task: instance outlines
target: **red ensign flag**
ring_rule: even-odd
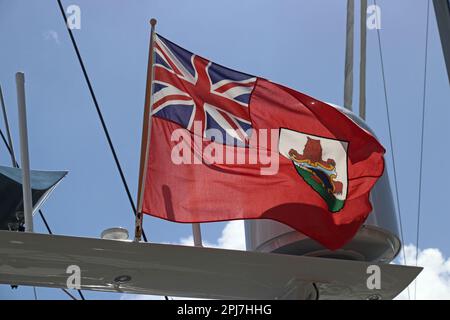
[[[191,53],[159,35],[155,35],[154,53],[153,109],[151,119],[151,142],[145,170],[142,212],[171,221],[191,223],[241,219],[272,219],[286,224],[333,250],[341,247],[354,236],[371,211],[369,195],[371,189],[384,170],[383,148],[375,138],[334,107],[303,94],[263,79],[229,69]]]

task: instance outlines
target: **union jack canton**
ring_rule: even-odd
[[[154,65],[153,107],[152,115],[174,122],[186,129],[192,131],[194,121],[201,121],[203,137],[221,143],[239,146],[247,146],[252,128],[249,110],[249,100],[256,81],[256,77],[227,68],[207,60],[182,48],[159,35],[155,34],[154,47],[155,60]],[[226,141],[218,141],[218,136],[224,137]]]

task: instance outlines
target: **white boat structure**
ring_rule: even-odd
[[[277,222],[266,220],[254,220],[246,222],[247,251],[242,251],[146,243],[127,240],[127,236],[121,236],[120,230],[111,230],[98,239],[33,233],[23,212],[23,202],[21,188],[25,179],[22,169],[2,167],[0,181],[6,189],[3,193],[16,200],[15,205],[3,206],[10,209],[2,225],[9,228],[0,232],[0,283],[18,286],[22,285],[39,287],[68,288],[69,270],[73,265],[80,269],[79,290],[89,290],[214,299],[393,299],[411,283],[420,272],[422,268],[389,264],[397,255],[401,247],[392,196],[387,173],[379,180],[371,195],[374,209],[369,219],[354,238],[340,250],[332,251],[326,249],[313,240]],[[32,171],[28,174],[34,212],[67,172],[38,172]],[[381,276],[379,283],[375,289],[368,283],[375,269]],[[365,129],[370,130],[363,121],[348,110],[340,109]],[[25,222],[27,232],[20,232]],[[21,148],[26,151],[27,145]]]

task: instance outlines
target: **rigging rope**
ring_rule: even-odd
[[[390,143],[390,147],[392,155],[393,172],[394,176],[394,181],[396,200],[397,207],[400,227],[400,233],[402,244],[402,249],[404,264],[406,264],[406,255],[404,247],[404,243],[403,228],[399,195],[396,169],[395,160],[395,156],[393,144],[393,140],[391,126],[389,107],[387,91],[385,72],[383,55],[382,52],[381,37],[379,28],[377,26],[377,35],[379,51],[381,67],[383,84],[385,103],[387,116],[389,139]],[[410,289],[408,285],[408,297],[410,300]],[[374,0],[374,5],[377,6],[377,2],[378,1]],[[375,14],[378,15],[378,10],[375,10]],[[378,16],[376,20],[379,21]]]
[[[425,41],[424,70],[423,90],[422,107],[422,116],[421,133],[420,156],[419,175],[418,198],[417,216],[416,237],[416,245],[415,266],[417,266],[418,262],[419,245],[420,237],[421,200],[422,196],[423,158],[424,132],[425,126],[425,110],[426,102],[427,80],[428,51],[429,31],[430,0],[427,0],[427,6],[426,29]],[[415,280],[414,285],[414,299],[417,299],[417,280]]]
[[[86,70],[84,63],[75,39],[72,31],[67,24],[67,19],[61,0],[57,0],[59,8],[67,30],[74,48],[86,82],[91,96],[93,101],[102,127],[115,162],[118,171],[134,214],[135,216],[137,213],[136,206],[133,199],[121,165],[111,138],[105,121],[94,91],[89,77]],[[144,242],[148,242],[144,230],[143,233]]]
[[[5,127],[8,140],[7,146],[8,145],[9,145],[11,149],[11,154],[10,152],[11,157],[11,161],[13,164],[16,163],[13,147],[13,146],[10,129],[8,119],[6,108],[6,106],[4,102],[3,94],[1,86],[0,87],[0,102],[2,109]]]
[[[136,216],[137,213],[136,206],[132,197],[124,174],[107,127],[106,123],[104,119],[94,91],[92,86],[80,52],[74,36],[72,31],[67,24],[67,19],[61,0],[57,0],[58,5],[65,25],[68,32],[80,65],[86,82],[97,112],[100,121],[105,135],[106,137],[121,179],[134,214]],[[142,228],[142,235],[145,242],[148,242],[146,235]],[[165,300],[169,300],[168,296],[164,296]]]
[[[65,289],[60,289],[64,292],[70,297],[74,300],[77,300],[76,297],[73,296],[69,291]],[[84,301],[84,298],[83,299]]]

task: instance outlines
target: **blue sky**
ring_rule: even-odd
[[[81,30],[73,30],[132,192],[136,195],[149,33],[149,18],[158,18],[157,31],[169,39],[192,51],[219,63],[241,71],[265,77],[326,101],[342,105],[343,95],[346,0],[282,0],[211,1],[139,0],[122,1],[116,0],[64,0],[64,7],[75,4],[81,7]],[[69,174],[43,208],[55,233],[61,234],[96,237],[107,227],[120,226],[133,230],[134,219],[72,46],[55,0],[0,0],[0,79],[9,113],[16,149],[18,141],[17,118],[14,73],[18,71],[25,71],[28,109],[31,164],[33,169],[68,170]],[[378,0],[382,14],[382,37],[401,205],[406,243],[415,243],[417,205],[426,10],[426,0]],[[422,209],[421,248],[439,248],[446,257],[450,256],[448,195],[450,188],[445,178],[436,174],[436,168],[447,167],[446,160],[450,158],[448,124],[450,117],[450,92],[435,17],[431,11],[430,32]],[[392,171],[380,65],[375,31],[368,31],[367,105],[368,122],[388,150],[387,156],[388,170]],[[144,227],[150,240],[157,242],[176,242],[190,235],[190,226],[144,217]],[[0,285],[0,299],[33,298],[32,289],[23,287],[12,292],[8,286]],[[214,223],[203,226],[203,237],[214,244],[220,236],[225,223]],[[60,291],[52,289],[38,289],[39,298],[66,298]],[[119,298],[119,295],[85,292],[87,299]],[[6,149],[0,145],[0,165],[10,165]],[[40,219],[35,219],[37,232],[45,232]],[[356,87],[354,101],[358,100]]]

